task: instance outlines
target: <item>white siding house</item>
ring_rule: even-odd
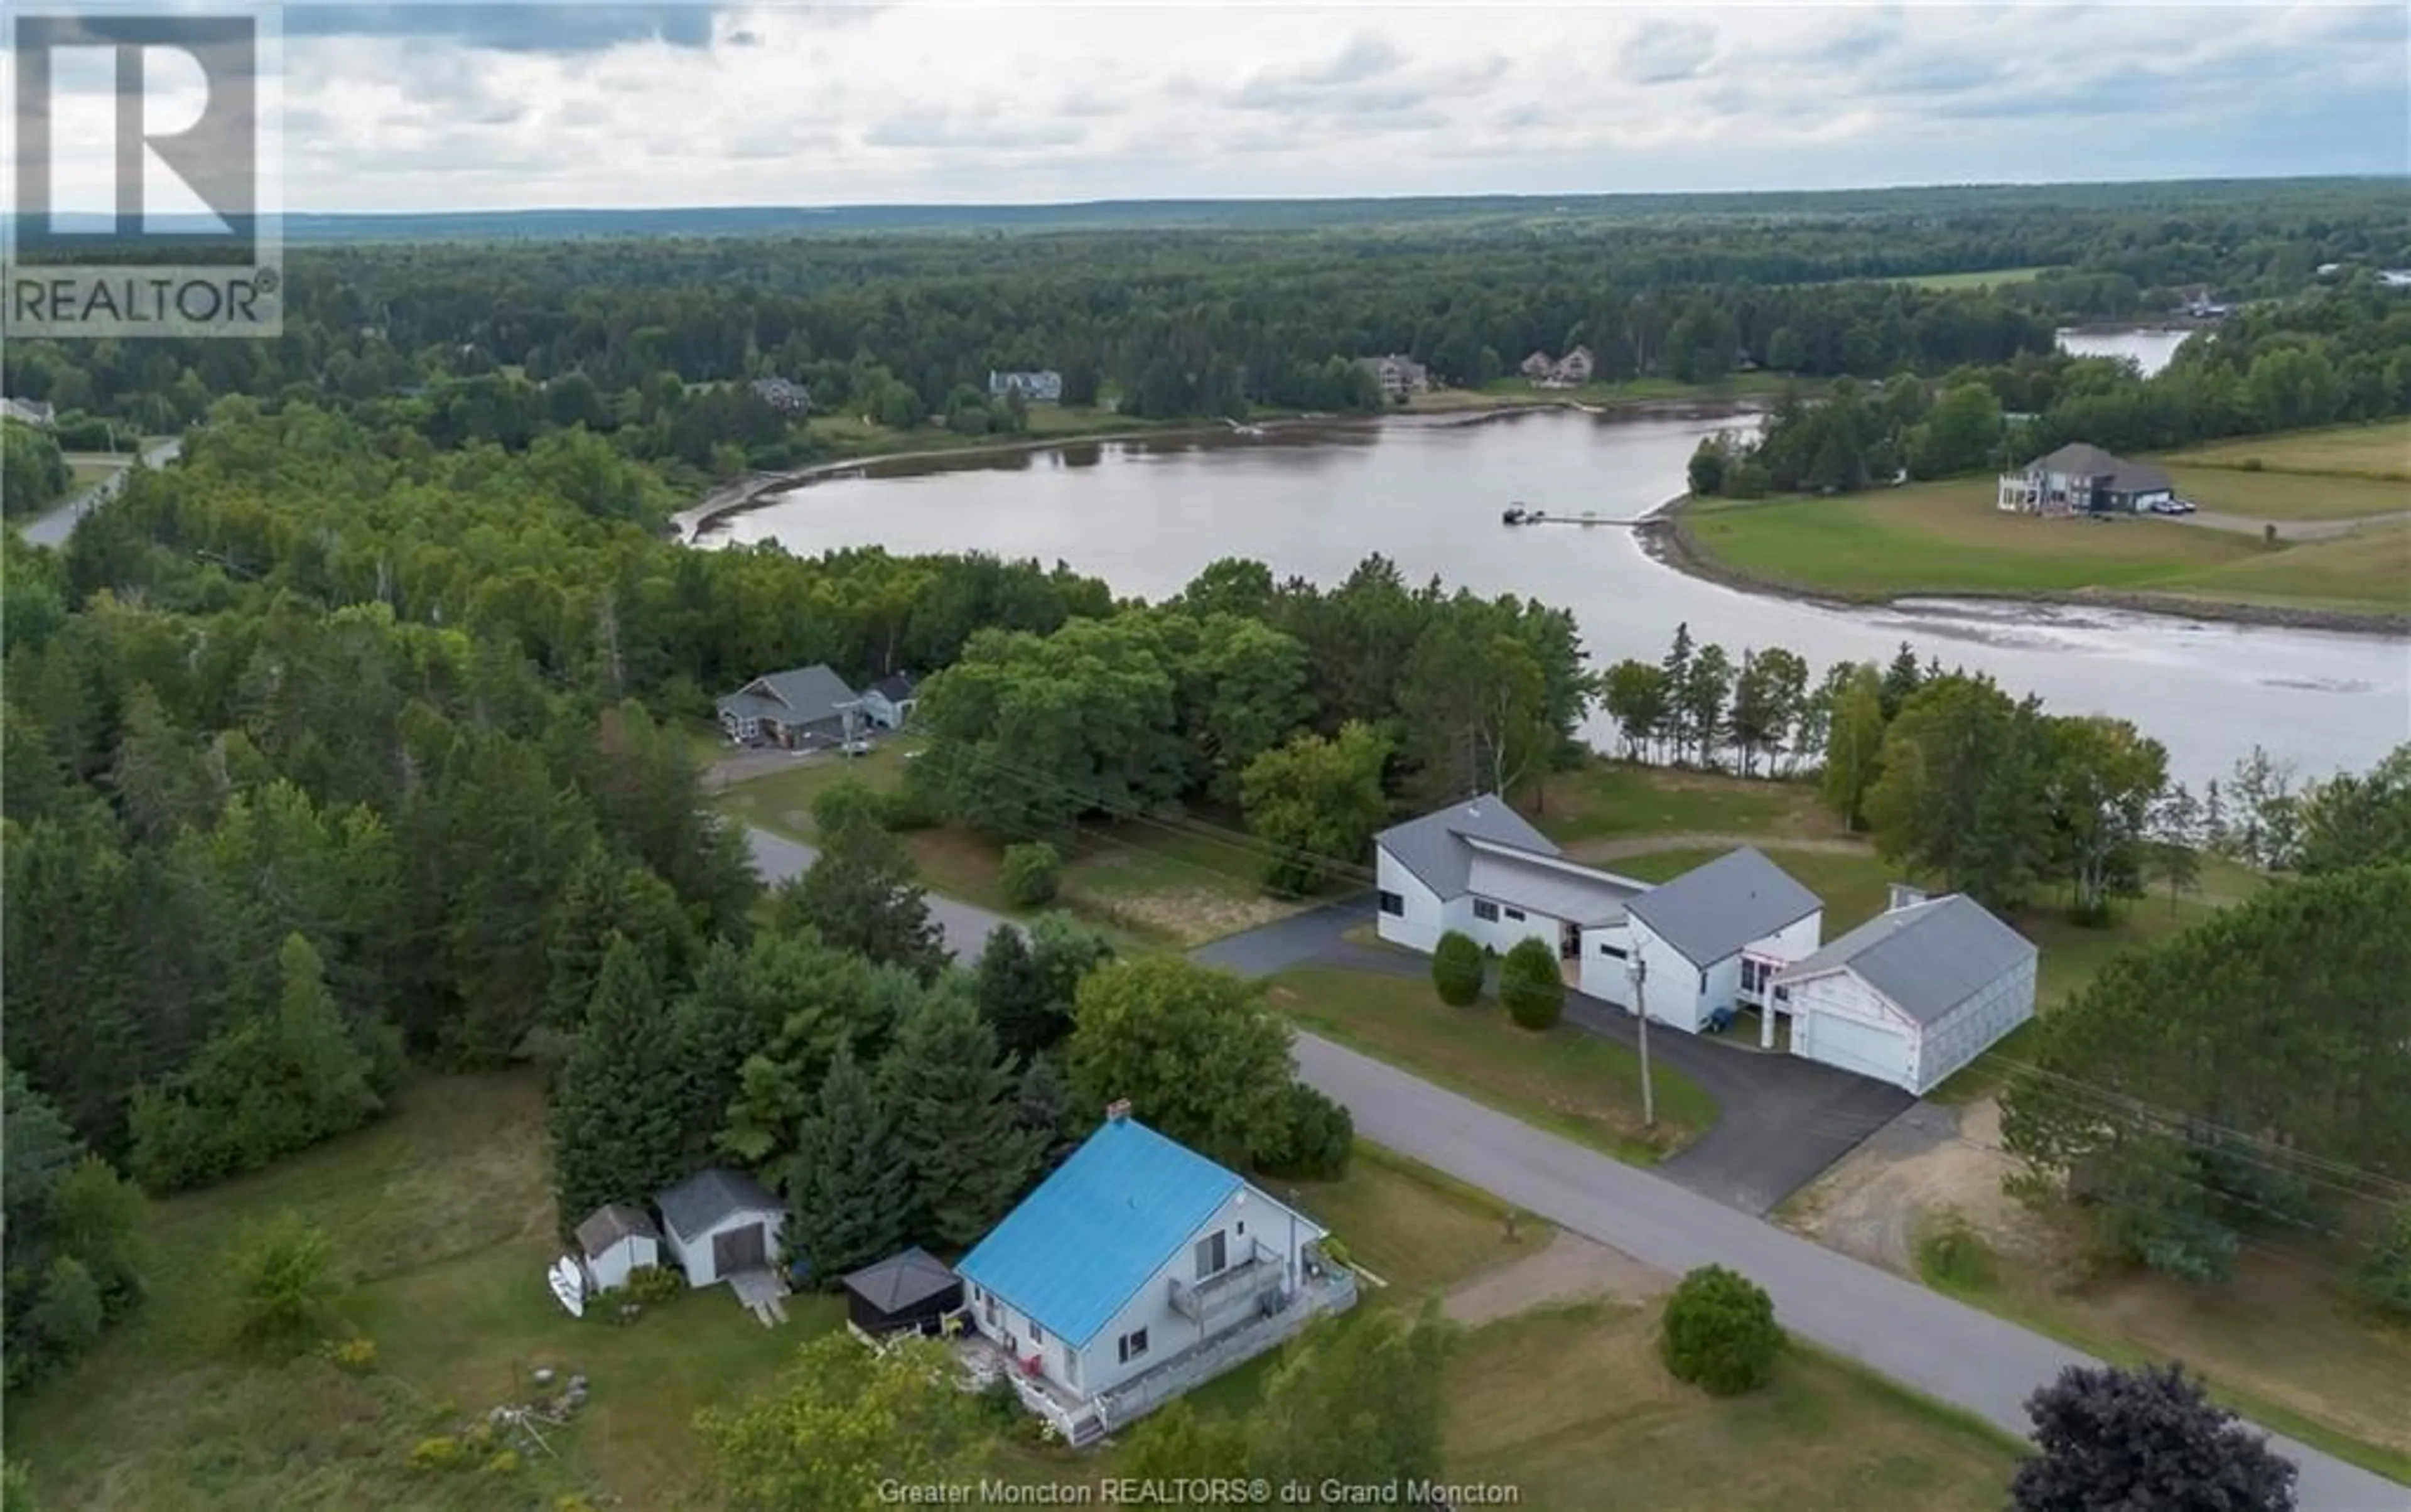
[[[881,679],[862,695],[861,707],[869,723],[878,727],[893,730],[902,727],[917,705],[917,683],[913,677],[899,673]]]
[[[1821,901],[1760,852],[1746,846],[1718,858],[1641,895],[1629,905],[1629,937],[1626,944],[1640,979],[1635,986],[1651,1020],[1696,1034],[1717,1018],[1762,1005],[1775,968],[1815,952],[1821,937]],[[1610,999],[1631,1010],[1643,1005],[1625,999]]]
[[[1486,795],[1392,828],[1376,837],[1377,932],[1382,939],[1429,953],[1447,931],[1461,932],[1487,949],[1503,955],[1525,938],[1539,938],[1564,961],[1582,961],[1586,971],[1594,952],[1585,944],[1588,932],[1621,930],[1627,903],[1649,886],[1565,859],[1556,845],[1495,795]]]
[[[1321,1313],[1341,1310],[1354,1301],[1353,1278],[1322,1261],[1318,1247],[1327,1231],[1234,1173],[1136,1123],[1118,1103],[1103,1126],[957,1266],[973,1329],[1010,1359],[1018,1374],[1102,1432],[1277,1344]]]
[[[764,1186],[742,1173],[716,1167],[705,1170],[662,1194],[657,1204],[664,1217],[662,1235],[665,1247],[693,1286],[710,1285],[744,1270],[778,1269],[781,1257],[781,1235],[785,1215],[785,1205]]]
[[[1898,905],[1776,975],[1773,984],[1792,1021],[1791,1052],[1886,1081],[1922,1096],[2033,1015],[2038,956],[2036,947],[1970,899],[1955,894]]]
[[[589,1292],[606,1292],[624,1286],[633,1270],[660,1264],[660,1235],[651,1220],[644,1212],[621,1203],[606,1204],[577,1226],[575,1234]]]

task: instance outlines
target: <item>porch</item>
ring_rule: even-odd
[[[1273,1309],[1174,1355],[1161,1363],[1098,1396],[1092,1404],[1105,1430],[1117,1430],[1227,1372],[1280,1345],[1322,1314],[1346,1312],[1358,1299],[1357,1277],[1350,1269],[1318,1262],[1310,1266],[1304,1285]]]
[[[1031,1374],[1000,1345],[966,1325],[950,1334],[958,1359],[962,1362],[972,1390],[985,1390],[1001,1378],[1010,1382],[1024,1408],[1050,1425],[1059,1438],[1074,1447],[1082,1447],[1103,1436],[1105,1423],[1091,1402],[1041,1374]]]

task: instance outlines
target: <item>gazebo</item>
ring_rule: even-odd
[[[843,1284],[848,1294],[850,1325],[872,1339],[908,1330],[928,1333],[937,1332],[942,1319],[962,1306],[962,1284],[950,1268],[916,1246],[845,1276]]]

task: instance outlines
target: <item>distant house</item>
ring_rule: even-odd
[[[15,420],[37,427],[49,428],[55,423],[55,412],[53,405],[47,402],[31,401],[9,398],[0,398],[0,418]]]
[[[1006,372],[991,371],[988,375],[988,391],[991,398],[1001,399],[1012,393],[1018,393],[1025,403],[1060,404],[1062,392],[1061,374],[1053,370],[1025,372]]]
[[[2126,461],[2090,444],[2071,443],[2035,460],[2022,472],[1999,477],[1997,506],[2002,511],[2052,515],[2151,512],[2174,498],[2172,484],[2165,472],[2148,464]]]
[[[1552,375],[1556,384],[1567,387],[1574,387],[1590,381],[1595,369],[1593,354],[1586,346],[1577,345],[1559,360]]]
[[[865,691],[861,698],[863,711],[871,725],[891,730],[902,727],[917,705],[917,682],[911,675],[897,673],[884,678]]]
[[[712,1167],[661,1194],[656,1201],[663,1218],[662,1238],[692,1286],[709,1286],[743,1271],[773,1270],[778,1260],[786,1204],[748,1175]]]
[[[793,416],[808,415],[811,408],[810,394],[804,386],[781,376],[766,376],[753,380],[750,386],[752,392],[770,407],[782,415]]]
[[[1629,904],[1626,946],[1637,973],[1633,991],[1608,1000],[1631,1010],[1644,1006],[1651,1020],[1695,1033],[1748,1006],[1764,1006],[1770,983],[1783,967],[1816,951],[1821,937],[1821,901],[1754,847],[1730,852],[1641,895]],[[1772,1045],[1772,1019],[1761,1017],[1762,1043]]]
[[[650,1218],[637,1208],[613,1202],[600,1207],[574,1230],[588,1291],[606,1292],[624,1287],[634,1270],[659,1265],[660,1233]]]
[[[2038,958],[2036,947],[1969,898],[1956,894],[1929,900],[1910,889],[1896,888],[1888,911],[1775,974],[1775,1010],[1791,1018],[1791,1052],[1897,1085],[1921,1096],[2034,1015]]]
[[[1357,359],[1357,364],[1373,374],[1386,397],[1394,401],[1428,390],[1430,383],[1426,366],[1405,355],[1392,354],[1381,357]]]
[[[854,738],[859,730],[863,706],[855,692],[825,664],[758,676],[741,688],[716,700],[719,721],[731,741],[801,749],[841,743]]]
[[[1354,1275],[1322,1256],[1325,1229],[1240,1177],[1133,1120],[1127,1103],[1116,1103],[1103,1124],[957,1265],[974,1333],[1027,1405],[1045,1416],[1075,1446],[1088,1443],[1279,1344],[1321,1314],[1345,1310],[1355,1302]]]
[[[2411,270],[2380,270],[2376,275],[2381,286],[2392,290],[2411,289]]]

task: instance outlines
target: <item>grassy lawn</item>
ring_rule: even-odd
[[[1480,389],[1441,389],[1415,396],[1405,408],[1409,413],[1439,413],[1489,409],[1519,404],[1548,403],[1597,405],[1673,401],[1712,402],[1766,395],[1779,391],[1790,379],[1781,374],[1750,373],[1734,374],[1717,384],[1690,384],[1655,376],[1620,382],[1594,382],[1569,389],[1541,389],[1519,375],[1501,377]]]
[[[1100,408],[1032,405],[1028,409],[1027,432],[1017,435],[963,435],[928,423],[899,431],[855,416],[834,415],[812,417],[806,429],[810,437],[842,457],[869,457],[906,452],[961,450],[1167,428],[1164,424]]]
[[[1270,1000],[1301,1025],[1543,1128],[1635,1164],[1653,1164],[1713,1123],[1716,1105],[1697,1085],[1660,1064],[1652,1069],[1658,1124],[1648,1130],[1641,1123],[1637,1055],[1624,1047],[1563,1024],[1537,1035],[1512,1025],[1492,998],[1462,1010],[1443,1005],[1424,978],[1308,967],[1271,978]]]
[[[1918,287],[1936,290],[1965,290],[2003,286],[2031,281],[2049,270],[2045,267],[2030,266],[2003,269],[1916,275],[1893,281]]]
[[[2353,609],[2411,609],[2411,520],[2369,524],[2343,537],[2300,544],[2197,574],[2171,587],[2170,592],[2228,601]]]
[[[1519,1487],[1521,1505],[1551,1512],[1629,1506],[1660,1512],[1858,1512],[1870,1507],[1914,1507],[1922,1512],[1998,1508],[2015,1457],[2010,1442],[1988,1429],[1821,1353],[1795,1347],[1765,1390],[1719,1401],[1671,1378],[1657,1358],[1657,1309],[1593,1303],[1505,1319],[1470,1334],[1450,1369],[1447,1465],[1452,1480]]]
[[[1367,1302],[1412,1306],[1493,1267],[1538,1252],[1554,1233],[1542,1220],[1518,1214],[1515,1239],[1507,1238],[1508,1207],[1498,1198],[1388,1150],[1359,1140],[1347,1177],[1337,1182],[1266,1183],[1274,1194],[1287,1199],[1293,1191],[1300,1209],[1332,1230],[1346,1245],[1352,1261],[1381,1278],[1387,1286],[1363,1288]]]
[[[2180,495],[2208,510],[2272,521],[2353,519],[2411,511],[2411,483],[2396,478],[2322,473],[2244,469],[2229,466],[2171,464],[2167,469]]]
[[[1816,838],[1837,837],[1843,832],[1819,803],[1813,785],[1762,781],[1593,757],[1574,771],[1549,775],[1535,806],[1528,797],[1524,803],[1527,817],[1560,844],[1577,848],[1584,841],[1621,839],[1650,834],[1726,833]]]
[[[1231,820],[1198,815],[1176,822],[1141,819],[1086,827],[1064,869],[1059,904],[1135,940],[1185,947],[1284,917],[1301,905],[1264,895],[1257,880],[1261,860]],[[734,817],[800,841],[812,841],[811,804],[823,791],[850,778],[884,792],[900,785],[913,741],[889,740],[860,758],[806,756],[726,786],[715,798],[722,810]],[[935,891],[1007,915],[1022,914],[999,890],[1001,848],[959,829],[937,826],[902,836],[927,884]]]
[[[540,1079],[521,1075],[425,1079],[381,1124],[246,1179],[156,1207],[151,1302],[70,1374],[8,1402],[10,1458],[27,1460],[45,1505],[94,1509],[426,1508],[527,1506],[540,1490],[601,1489],[635,1506],[692,1506],[694,1410],[736,1398],[770,1374],[811,1332],[839,1321],[834,1302],[798,1298],[787,1329],[762,1329],[722,1290],[683,1296],[625,1329],[567,1316],[550,1298],[542,1271],[558,1252],[547,1183]],[[288,1210],[325,1228],[358,1284],[343,1312],[378,1347],[375,1369],[358,1377],[314,1358],[279,1367],[237,1363],[212,1346],[212,1272],[219,1251],[244,1224]],[[588,1374],[593,1394],[580,1416],[550,1437],[559,1458],[535,1457],[520,1477],[493,1483],[470,1471],[433,1476],[407,1466],[411,1446],[497,1404],[531,1401],[530,1371],[544,1366]]]
[[[2199,468],[2265,469],[2278,473],[2339,475],[2375,478],[2411,479],[2411,420],[2397,420],[2329,428],[2221,442],[2185,450],[2167,458],[2168,462]]]
[[[1824,902],[1823,934],[1829,941],[1882,912],[1889,884],[1900,878],[1900,873],[1870,853],[1834,853],[1784,848],[1777,840],[1761,845],[1766,856]],[[1638,880],[1656,883],[1667,881],[1725,854],[1727,847],[1658,851],[1616,860],[1614,867]]]
[[[70,475],[69,494],[79,493],[123,470],[128,464],[124,457],[111,457],[105,454],[70,454],[66,458]]]

